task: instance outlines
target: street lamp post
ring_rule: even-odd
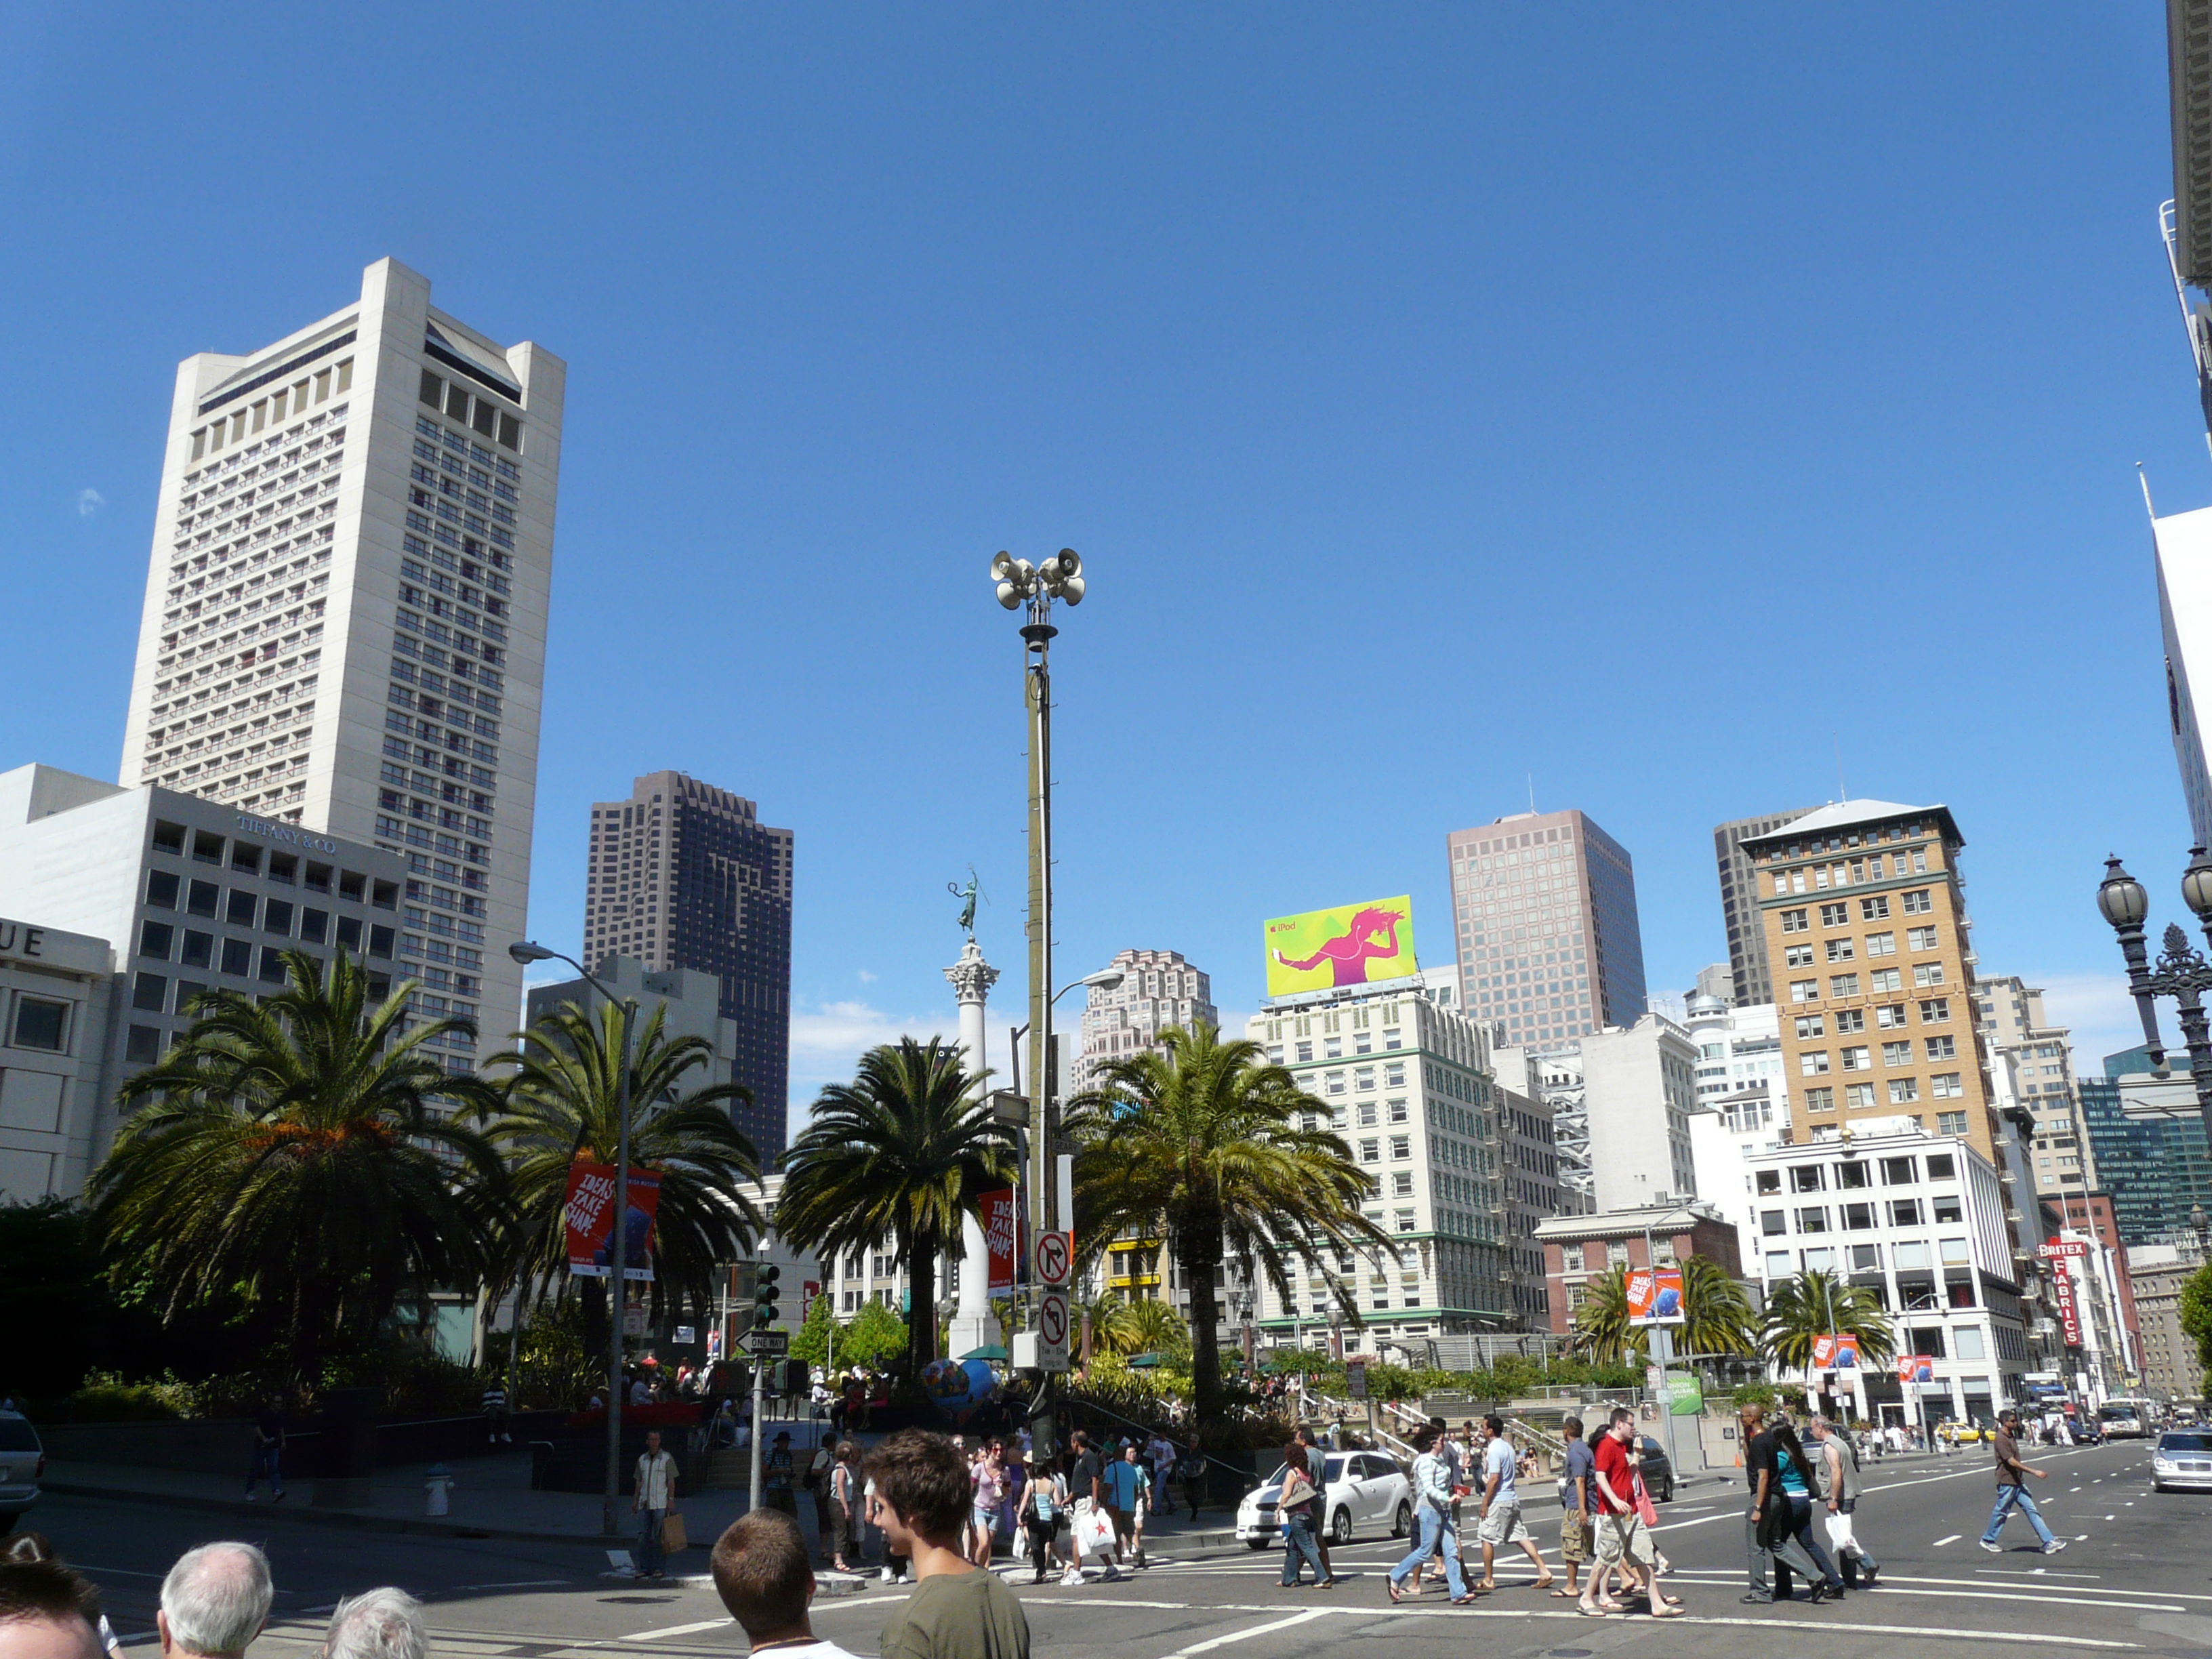
[[[574,958],[531,941],[511,943],[507,954],[520,965],[555,959],[568,963],[611,1006],[623,1008],[616,1100],[618,1130],[608,1285],[610,1322],[608,1366],[607,1429],[601,1530],[605,1536],[617,1536],[620,1475],[623,1343],[627,1295],[627,1174],[630,1140],[630,1079],[633,1032],[636,1011],[635,1000],[618,1001],[612,992]]]
[[[2169,924],[2161,938],[2162,951],[2154,966],[2148,962],[2144,928],[2149,897],[2142,885],[2125,872],[2118,855],[2110,858],[2097,896],[2100,910],[2118,936],[2154,1073],[2166,1075],[2167,1064],[2158,1028],[2156,1002],[2160,996],[2174,999],[2189,1057],[2191,1075],[2208,1134],[2212,1134],[2212,1040],[2203,995],[2212,989],[2212,964],[2190,945],[2188,936],[2179,925]],[[2197,846],[2181,881],[2182,896],[2212,943],[2212,857],[2203,846]]]
[[[1006,611],[1026,609],[1027,619],[1020,632],[1025,644],[1024,698],[1027,718],[1029,887],[1027,916],[1030,971],[1030,1214],[1033,1239],[1061,1226],[1050,1168],[1048,1124],[1051,995],[1050,744],[1049,642],[1057,631],[1049,622],[1053,601],[1079,605],[1086,588],[1080,556],[1066,548],[1035,566],[1001,550],[990,563],[996,599]],[[1048,1373],[1040,1395],[1038,1452],[1052,1455],[1052,1379]]]

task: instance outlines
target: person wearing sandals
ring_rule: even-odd
[[[1416,1505],[1413,1547],[1392,1571],[1386,1586],[1394,1603],[1405,1598],[1405,1583],[1441,1547],[1451,1601],[1461,1605],[1475,1599],[1464,1580],[1457,1535],[1451,1516],[1455,1462],[1438,1445],[1440,1435],[1434,1425],[1424,1425],[1415,1430],[1410,1443],[1416,1451],[1412,1476]]]
[[[1583,1600],[1581,1570],[1585,1564],[1592,1564],[1591,1509],[1595,1498],[1594,1454],[1583,1437],[1583,1425],[1579,1417],[1569,1416],[1562,1423],[1565,1454],[1559,1488],[1562,1514],[1560,1551],[1566,1574],[1565,1586],[1552,1592],[1557,1599]],[[1592,1565],[1593,1587],[1597,1578],[1596,1568]]]
[[[1627,1443],[1634,1436],[1633,1413],[1625,1407],[1615,1407],[1606,1432],[1594,1450],[1594,1473],[1599,1498],[1596,1522],[1598,1570],[1591,1580],[1591,1590],[1596,1591],[1608,1569],[1619,1567],[1647,1597],[1653,1618],[1680,1617],[1681,1601],[1660,1591],[1653,1568],[1656,1552],[1650,1532],[1639,1511],[1644,1497],[1640,1479],[1628,1456]],[[1585,1601],[1577,1603],[1584,1616],[1601,1617],[1627,1610],[1624,1603]]]
[[[1484,1453],[1479,1528],[1483,1562],[1483,1577],[1477,1587],[1485,1592],[1496,1589],[1495,1556],[1499,1547],[1517,1543],[1534,1564],[1539,1575],[1531,1587],[1540,1590],[1552,1589],[1554,1577],[1528,1528],[1517,1489],[1519,1455],[1506,1435],[1504,1419],[1492,1413],[1484,1419],[1486,1443]]]
[[[1316,1588],[1331,1588],[1338,1582],[1326,1571],[1316,1541],[1314,1510],[1319,1494],[1311,1473],[1306,1449],[1295,1442],[1283,1450],[1285,1468],[1278,1500],[1277,1515],[1283,1528],[1285,1555],[1280,1583],[1285,1589],[1302,1586],[1301,1562],[1311,1562]]]

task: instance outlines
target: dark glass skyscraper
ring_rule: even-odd
[[[595,963],[614,954],[635,957],[654,972],[679,969],[714,975],[720,984],[720,1013],[738,1027],[733,1079],[751,1091],[752,1102],[734,1115],[769,1168],[787,1144],[793,832],[759,823],[754,802],[671,770],[636,778],[629,800],[594,804],[586,879],[584,961]]]
[[[2191,1099],[2170,1115],[2130,1115],[2122,1109],[2119,1078],[2149,1072],[2146,1050],[2138,1048],[2106,1057],[2104,1077],[2080,1079],[2077,1086],[2084,1126],[2090,1141],[2101,1189],[2110,1194],[2122,1243],[2133,1245],[2157,1242],[2189,1227],[2192,1207],[2201,1205],[2212,1211],[2212,1158],[2208,1158],[2206,1130]],[[2172,1073],[2182,1095],[2188,1093],[2185,1055]]]

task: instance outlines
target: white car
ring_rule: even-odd
[[[2152,1458],[2154,1491],[2212,1491],[2212,1431],[2194,1428],[2168,1430],[2160,1437]]]
[[[17,1412],[0,1410],[0,1537],[10,1532],[21,1514],[39,1502],[45,1462],[41,1443],[32,1424]]]
[[[1409,1479],[1394,1459],[1382,1453],[1355,1451],[1325,1455],[1325,1510],[1319,1530],[1321,1536],[1334,1543],[1348,1543],[1358,1528],[1387,1525],[1393,1538],[1409,1534],[1413,1514]],[[1279,1543],[1281,1536],[1275,1512],[1287,1466],[1279,1465],[1263,1485],[1243,1497],[1237,1512],[1237,1535],[1255,1551]]]

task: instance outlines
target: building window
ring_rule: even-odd
[[[1948,998],[1923,999],[1919,1005],[1920,1018],[1923,1024],[1947,1023],[1950,1018]]]
[[[1815,1164],[1791,1166],[1790,1172],[1791,1191],[1802,1194],[1825,1190],[1825,1175],[1821,1166]]]
[[[168,981],[164,975],[141,970],[136,975],[133,988],[132,1006],[136,1010],[161,1012],[166,1004]]]
[[[1856,1111],[1874,1109],[1875,1104],[1875,1088],[1870,1082],[1847,1085],[1845,1091],[1845,1104],[1848,1110]]]
[[[1926,1056],[1930,1061],[1956,1058],[1956,1040],[1954,1036],[1945,1035],[1924,1039]]]
[[[1411,1197],[1413,1192],[1413,1177],[1411,1171],[1397,1171],[1393,1174],[1393,1185],[1394,1195],[1400,1197]]]
[[[1932,1221],[1938,1224],[1960,1223],[1963,1220],[1962,1200],[1959,1195],[1936,1196],[1931,1201]],[[1939,1132],[1942,1118],[1956,1117],[1960,1119],[1959,1131],[1963,1132],[1963,1114],[1939,1114]]]
[[[1824,927],[1841,927],[1848,924],[1848,905],[1842,903],[1827,903],[1820,906],[1821,923]]]
[[[1823,1018],[1818,1014],[1811,1016],[1799,1016],[1796,1019],[1796,1036],[1800,1040],[1820,1038],[1825,1035]]]
[[[1410,1157],[1410,1137],[1395,1136],[1390,1138],[1390,1157],[1395,1161],[1405,1160]]]
[[[1801,1075],[1812,1076],[1826,1074],[1830,1069],[1830,1056],[1826,1050],[1802,1051],[1800,1055]]]
[[[70,1006],[68,1002],[22,994],[17,997],[11,1046],[25,1049],[58,1053],[64,1050],[68,1035],[68,1018]]]
[[[160,1057],[161,1032],[158,1028],[133,1024],[127,1029],[125,1056],[126,1063],[144,1065],[155,1063]]]
[[[1874,1206],[1869,1202],[1851,1202],[1842,1206],[1842,1219],[1844,1229],[1850,1231],[1870,1231],[1875,1224]]]
[[[1859,993],[1859,979],[1857,974],[1841,974],[1830,977],[1830,994],[1838,998],[1846,998],[1855,996]]]
[[[1902,908],[1907,914],[1918,914],[1932,912],[1932,897],[1929,890],[1914,890],[1903,894]]]
[[[1869,957],[1895,954],[1895,935],[1891,931],[1868,934],[1866,940],[1866,953]]]
[[[1371,1164],[1380,1162],[1380,1146],[1378,1139],[1368,1139],[1359,1142],[1359,1155],[1361,1162]]]
[[[1802,908],[1781,911],[1781,930],[1785,933],[1809,932],[1809,910]]]
[[[1939,963],[1915,964],[1912,970],[1914,987],[1922,988],[1941,985],[1945,982],[1944,964]]]
[[[1825,1086],[1807,1089],[1803,1092],[1805,1108],[1809,1112],[1826,1112],[1834,1110],[1834,1092],[1832,1088]]]
[[[1884,1183],[1889,1185],[1910,1185],[1915,1181],[1915,1160],[1909,1157],[1887,1158],[1881,1160],[1881,1169]]]
[[[1946,1073],[1934,1075],[1930,1080],[1930,1096],[1936,1098],[1954,1098],[1963,1096],[1962,1073]],[[1958,1117],[1960,1121],[1959,1133],[1964,1131],[1964,1113],[1949,1113],[1942,1115]]]
[[[1775,1237],[1783,1235],[1787,1231],[1785,1212],[1781,1210],[1761,1211],[1761,1229],[1764,1236]]]
[[[1799,980],[1791,981],[1790,986],[1791,1000],[1795,1003],[1804,1003],[1820,1000],[1819,981],[1813,980]]]
[[[1865,1010],[1862,1008],[1838,1009],[1834,1016],[1838,1035],[1862,1032],[1865,1030]],[[1850,980],[1852,976],[1838,976],[1839,980]]]
[[[171,925],[150,921],[142,921],[138,954],[157,959],[167,960],[171,953],[174,932]]]
[[[1882,1046],[1884,1067],[1898,1067],[1911,1065],[1913,1057],[1911,1040],[1885,1042]]]
[[[1936,929],[1931,926],[1908,929],[1908,949],[1916,952],[1938,949]]]
[[[1871,1069],[1870,1048],[1866,1045],[1846,1047],[1841,1050],[1841,1070],[1850,1071]]]
[[[1790,945],[1785,948],[1785,966],[1791,969],[1809,968],[1814,964],[1814,955],[1812,945]]]
[[[1889,1204],[1890,1224],[1893,1228],[1916,1227],[1922,1224],[1919,1200],[1908,1198],[1891,1200]]]
[[[1826,944],[1826,959],[1830,964],[1853,960],[1856,955],[1855,944],[1851,939],[1846,937],[1827,940]],[[1869,953],[1873,954],[1872,941],[1869,939]]]
[[[1862,919],[1867,921],[1876,921],[1887,919],[1890,915],[1890,904],[1887,896],[1879,896],[1864,899],[1861,902]]]
[[[1884,1029],[1902,1029],[1907,1024],[1905,1006],[1901,1004],[1879,1006],[1876,1012],[1878,1027]]]
[[[1827,1212],[1825,1206],[1810,1206],[1799,1209],[1796,1213],[1798,1232],[1808,1234],[1825,1233],[1828,1229]]]
[[[1917,1079],[1906,1078],[1890,1080],[1888,1086],[1889,1103],[1893,1104],[1913,1103],[1919,1097]]]

